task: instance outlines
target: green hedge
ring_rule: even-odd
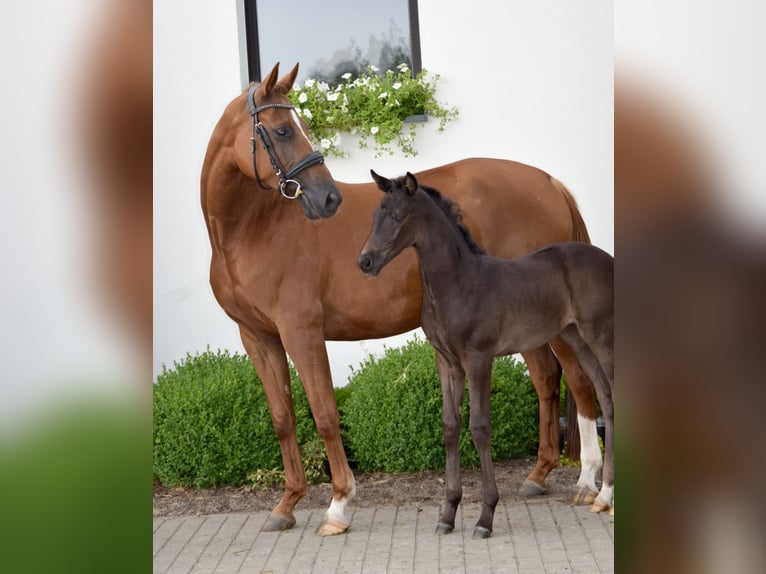
[[[351,390],[342,411],[345,440],[358,467],[366,471],[379,470],[393,472],[444,468],[445,456],[441,427],[442,398],[433,349],[427,342],[416,337],[400,348],[388,349],[381,359],[369,357],[353,375],[348,386]],[[538,404],[536,395],[524,365],[507,356],[494,362],[491,396],[492,455],[495,460],[535,455],[538,441]],[[473,445],[469,429],[469,397],[466,391],[463,412],[463,429],[460,440],[461,463],[465,466],[478,466],[478,454]]]
[[[164,369],[154,386],[154,436],[153,465],[155,478],[167,486],[209,487],[223,484],[240,485],[258,471],[282,468],[282,460],[262,386],[249,359],[243,355],[208,351],[175,362],[172,369]],[[432,347],[425,341],[416,337],[399,349],[390,349],[379,359],[370,357],[354,371],[348,386],[336,389],[336,398],[341,414],[341,429],[350,459],[361,470],[403,471],[444,468],[445,456],[441,428],[441,390]],[[537,399],[524,365],[510,358],[495,360],[491,395],[492,447],[493,458],[502,459],[535,455],[538,440]],[[305,448],[304,463],[312,463],[318,438],[303,387],[291,365],[290,369],[296,416],[298,443]],[[479,461],[468,430],[468,396],[466,392],[460,449],[462,465],[476,466]]]
[[[207,487],[223,484],[240,485],[246,481],[248,474],[259,469],[282,468],[282,460],[263,388],[248,357],[223,351],[212,352],[208,350],[201,354],[189,355],[170,370],[164,368],[153,388],[154,419],[153,426],[154,443],[153,464],[155,477],[166,486],[177,485]],[[302,446],[318,438],[304,390],[291,365],[292,393],[295,407],[298,441]]]

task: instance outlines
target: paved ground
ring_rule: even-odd
[[[297,525],[284,533],[265,533],[259,531],[268,512],[161,518],[154,518],[154,573],[183,573],[327,574],[334,573],[502,573],[539,574],[581,572],[587,574],[614,572],[614,519],[606,514],[590,514],[587,507],[573,507],[560,502],[540,500],[531,502],[498,503],[492,537],[484,540],[472,540],[473,525],[478,518],[479,505],[461,506],[454,533],[443,536],[434,535],[439,510],[437,506],[351,509],[352,526],[346,535],[319,538],[313,534],[324,510],[296,511]]]

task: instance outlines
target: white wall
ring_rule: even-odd
[[[387,157],[376,159],[347,143],[352,158],[327,160],[336,180],[367,181],[370,167],[390,175],[431,167],[469,156],[504,157],[538,166],[564,182],[577,198],[594,243],[613,252],[612,7],[610,2],[557,0],[543,3],[478,0],[469,4],[456,0],[419,0],[420,32],[423,67],[442,76],[437,97],[459,107],[460,118],[439,135],[432,121],[419,133],[417,158]],[[208,138],[225,105],[241,91],[236,2],[167,0],[154,4],[155,63],[154,138],[155,170],[155,249],[154,272],[155,292],[154,371],[209,345],[243,352],[235,325],[216,304],[207,282],[210,250],[199,206],[199,174]],[[357,366],[367,353],[381,350],[381,340],[362,343],[332,343],[328,345],[335,386],[345,385],[349,364]],[[387,342],[390,347],[407,337],[401,336]]]

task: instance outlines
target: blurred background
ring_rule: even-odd
[[[766,389],[761,361],[766,345],[762,330],[766,317],[763,295],[766,291],[764,164],[762,157],[766,144],[766,39],[760,30],[766,11],[763,5],[747,2],[652,2],[615,2],[615,184],[617,468],[620,509],[617,562],[619,570],[642,572],[756,572],[763,569],[766,528],[766,468],[762,439]]]
[[[6,9],[0,22],[1,66],[4,87],[0,96],[3,236],[0,404],[0,572],[130,572],[151,571],[151,421],[152,95],[152,5],[150,1],[76,0],[62,3],[45,0],[37,3],[17,3]]]
[[[151,569],[151,417],[152,239],[152,4],[146,0],[126,2],[79,0],[64,2],[15,3],[0,23],[2,90],[3,264],[2,376],[0,380],[0,572],[139,572]],[[614,3],[615,93],[615,254],[617,262],[618,499],[621,507],[617,559],[620,572],[757,572],[764,562],[766,459],[762,443],[766,385],[760,360],[764,352],[766,264],[764,258],[766,112],[766,39],[760,29],[766,18],[766,6],[742,0]]]

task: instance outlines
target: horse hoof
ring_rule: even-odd
[[[473,539],[483,539],[491,537],[491,531],[485,527],[476,526],[473,533]]]
[[[590,509],[590,512],[595,513],[604,512],[608,510],[609,509],[609,505],[599,501],[594,501]]]
[[[325,518],[314,531],[317,536],[331,536],[345,533],[348,529],[351,523],[337,519]]]
[[[598,492],[590,489],[586,487],[581,487],[575,494],[572,500],[572,505],[578,506],[582,506],[591,505],[595,502]]]
[[[294,517],[291,515],[289,517],[271,513],[260,530],[264,532],[277,532],[287,530],[294,526],[296,522]]]
[[[520,487],[518,492],[519,496],[525,497],[529,497],[538,496],[547,493],[546,487],[528,479],[525,479]]]
[[[439,523],[436,528],[435,533],[439,535],[442,535],[451,533],[454,529],[454,527],[444,523]]]

